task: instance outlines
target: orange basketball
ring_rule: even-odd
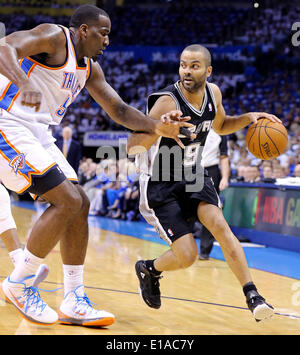
[[[248,129],[246,135],[245,141],[249,151],[256,157],[263,160],[269,160],[277,157],[282,154],[286,150],[288,142],[288,134],[286,129],[283,124],[277,122],[273,122],[266,118],[263,118],[258,120],[257,124],[252,124]]]

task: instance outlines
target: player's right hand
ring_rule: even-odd
[[[42,95],[38,88],[37,88],[29,81],[20,86],[21,103],[23,106],[27,106],[33,108],[35,108],[35,112],[38,112],[40,108]]]

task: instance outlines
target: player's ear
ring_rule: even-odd
[[[82,24],[79,29],[80,33],[83,37],[84,38],[86,38],[87,37],[88,25],[84,24]]]
[[[209,78],[210,77],[212,73],[212,68],[213,70],[212,66],[208,66],[207,69],[207,78]]]

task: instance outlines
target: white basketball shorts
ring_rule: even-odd
[[[7,188],[20,194],[25,193],[28,189],[31,193],[36,179],[46,176],[52,176],[54,180],[57,179],[59,174],[72,181],[77,181],[77,175],[60,150],[55,144],[54,140],[45,127],[44,131],[36,129],[38,125],[31,124],[35,128],[31,129],[31,125],[22,124],[22,122],[0,118],[0,179]]]

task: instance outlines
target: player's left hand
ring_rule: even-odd
[[[183,113],[179,110],[173,110],[161,116],[160,121],[157,121],[156,128],[156,134],[169,138],[173,138],[177,142],[180,147],[184,149],[184,145],[178,137],[180,133],[180,128],[182,127],[191,128],[195,126],[187,122],[191,119],[189,116],[183,117],[182,116]],[[191,139],[195,139],[194,134],[192,134]]]
[[[165,123],[172,123],[172,121],[183,122],[189,121],[191,118],[190,116],[182,117],[183,114],[182,111],[178,110],[173,110],[161,116],[161,121]]]
[[[275,115],[263,112],[252,112],[248,113],[248,114],[251,121],[252,122],[256,124],[260,118],[266,118],[273,122],[283,123],[282,122],[276,115],[275,117]]]
[[[229,179],[226,179],[222,178],[219,185],[219,190],[221,191],[225,190],[228,186],[229,185],[228,180]]]

